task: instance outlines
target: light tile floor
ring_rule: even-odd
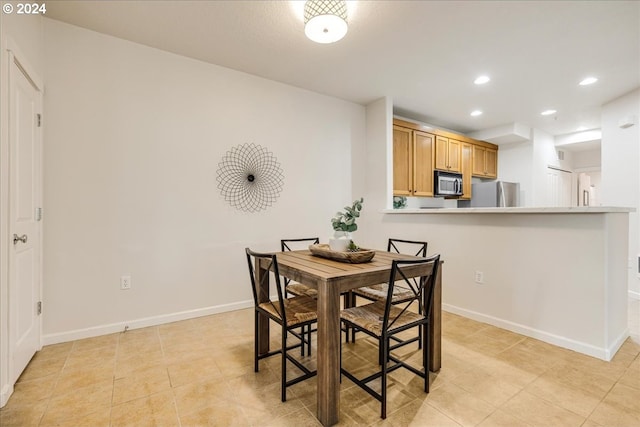
[[[88,426],[316,426],[315,378],[289,388],[287,403],[280,403],[279,355],[262,361],[259,373],[253,373],[253,313],[249,309],[45,347],[37,353],[21,377],[9,402],[0,412],[0,426]],[[443,327],[443,365],[440,372],[431,376],[431,393],[424,394],[420,378],[403,370],[392,372],[389,387],[388,419],[381,421],[379,403],[344,378],[342,383],[340,425],[437,426],[596,426],[640,427],[640,301],[630,301],[629,314],[632,335],[609,363],[458,316],[444,312]],[[356,344],[344,344],[344,367],[362,372],[374,368],[377,355],[374,345],[361,334]],[[419,359],[419,354],[411,348],[404,357]],[[314,365],[313,356],[305,362]],[[279,344],[275,333],[274,346]]]

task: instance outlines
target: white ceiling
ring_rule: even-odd
[[[364,105],[383,96],[392,97],[396,113],[466,133],[516,122],[544,130],[554,135],[572,133],[580,126],[591,129],[600,127],[600,106],[640,86],[640,1],[350,1],[349,31],[343,40],[329,45],[316,44],[305,38],[302,19],[302,1],[95,1],[47,1],[47,17],[150,46]],[[488,74],[492,80],[484,86],[475,86],[472,81],[480,74]],[[581,87],[577,83],[587,76],[599,77],[596,85]],[[558,112],[545,118],[539,112],[552,108]],[[485,113],[477,118],[468,115],[478,108]]]

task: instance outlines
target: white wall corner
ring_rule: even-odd
[[[361,156],[366,156],[367,196],[369,201],[368,206],[371,210],[387,209],[392,207],[392,135],[393,108],[391,98],[383,97],[371,103],[366,106],[366,151]]]
[[[605,355],[605,361],[611,361],[617,352],[624,343],[631,333],[627,327],[614,341],[606,350]]]

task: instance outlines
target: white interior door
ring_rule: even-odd
[[[571,206],[571,190],[572,176],[571,172],[549,167],[547,170],[547,190],[546,188],[547,200],[546,205],[550,207],[567,207]]]
[[[41,246],[39,214],[36,210],[39,206],[41,198],[41,147],[40,140],[40,92],[13,55],[11,55],[9,75],[9,245],[8,321],[9,337],[9,369],[10,381],[14,383],[40,346],[40,323],[39,316],[40,286],[40,260]]]

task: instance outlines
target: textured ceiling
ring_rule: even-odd
[[[579,125],[589,129],[600,127],[600,106],[640,86],[640,1],[370,1],[350,2],[349,31],[344,39],[334,44],[320,45],[305,38],[302,20],[303,1],[53,1],[47,3],[47,17],[157,48],[328,95],[363,104],[384,96],[392,97],[396,113],[462,132],[472,132],[515,122],[542,129],[554,135],[574,132]],[[480,74],[488,74],[492,80],[484,86],[475,86],[472,81]],[[600,78],[594,86],[582,87],[577,83],[587,76]],[[539,113],[547,109],[557,109],[556,115],[544,117]],[[478,108],[485,113],[477,118],[468,115]]]

